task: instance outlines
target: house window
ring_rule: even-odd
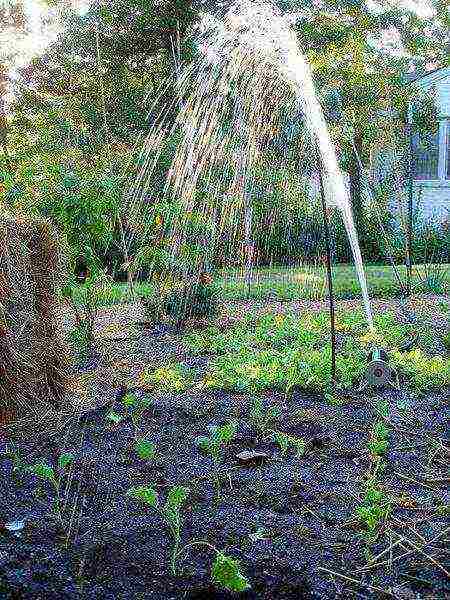
[[[413,135],[412,140],[412,159],[413,176],[415,180],[434,180],[438,179],[439,156],[439,133],[435,134],[427,133],[418,133]]]

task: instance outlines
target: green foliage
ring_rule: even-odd
[[[193,378],[192,371],[180,364],[175,363],[155,369],[151,369],[147,368],[142,371],[139,377],[141,385],[147,389],[158,390],[168,390],[172,392],[179,393],[187,389],[192,382]]]
[[[385,453],[389,445],[388,440],[388,435],[389,431],[384,424],[383,421],[378,421],[373,428],[372,434],[372,438],[368,445],[368,447],[371,453],[377,456],[380,456]]]
[[[254,398],[250,415],[250,419],[256,430],[259,435],[264,435],[264,434],[273,422],[281,416],[281,412],[279,408],[275,406],[268,407],[267,409],[264,409],[262,398]]]
[[[281,452],[284,457],[287,452],[291,447],[295,449],[298,457],[303,456],[306,448],[306,444],[304,440],[287,434],[279,431],[275,431],[273,435],[275,440],[280,447]]]
[[[210,285],[203,285],[201,282],[184,286],[182,290],[177,290],[169,293],[163,302],[163,310],[167,316],[173,318],[176,322],[180,324],[189,319],[194,318],[202,318],[211,317],[217,314],[217,308],[216,291],[214,287]]]
[[[155,490],[147,486],[137,486],[128,490],[127,495],[131,497],[139,500],[143,502],[147,505],[151,507],[157,507],[158,503],[158,496]]]
[[[164,505],[160,506],[158,494],[152,487],[146,486],[138,486],[129,489],[126,495],[143,502],[148,506],[156,511],[164,520],[168,528],[173,540],[171,567],[174,576],[177,572],[177,561],[179,554],[179,548],[181,536],[182,516],[181,512],[189,493],[189,488],[181,486],[173,486],[169,491]]]
[[[221,426],[209,426],[210,436],[198,436],[196,439],[197,446],[209,454],[213,460],[214,468],[214,481],[216,489],[216,495],[217,501],[220,501],[220,481],[219,468],[223,458],[223,452],[227,444],[232,441],[236,433],[237,427],[237,421],[232,421]]]
[[[450,332],[447,332],[443,337],[443,343],[448,352],[450,352]]]
[[[383,492],[374,485],[369,485],[361,505],[357,507],[356,511],[361,521],[364,525],[369,533],[372,534],[378,529],[381,524],[389,515],[391,511],[391,506],[389,501]]]
[[[122,421],[122,416],[117,413],[113,411],[112,411],[110,412],[109,412],[106,418],[117,424],[118,423]]]
[[[51,483],[56,494],[54,500],[54,506],[57,518],[62,526],[63,522],[63,513],[61,505],[60,491],[63,477],[66,473],[67,467],[73,463],[75,456],[71,453],[64,453],[59,456],[57,463],[57,471],[52,467],[43,462],[25,467],[30,473]]]
[[[397,351],[392,351],[392,359],[399,372],[407,376],[409,384],[416,392],[421,393],[434,388],[444,387],[450,385],[450,359],[445,357],[437,356],[428,356],[421,349],[416,349],[409,352],[401,353]]]
[[[85,361],[89,357],[92,346],[92,330],[91,325],[88,320],[83,320],[77,324],[69,333],[69,340],[72,344],[80,361]]]
[[[135,450],[139,457],[143,459],[149,459],[154,458],[156,453],[156,449],[155,445],[151,442],[144,439],[142,439],[137,441],[135,446]]]
[[[250,588],[250,586],[247,580],[242,574],[240,570],[240,566],[238,561],[219,552],[217,554],[211,570],[211,576],[213,583],[217,585],[233,592],[242,592]]]
[[[133,423],[136,428],[137,428],[139,422],[142,417],[143,413],[151,407],[153,400],[149,396],[143,395],[138,396],[132,392],[129,392],[124,395],[122,399],[122,403],[126,408],[130,415]]]

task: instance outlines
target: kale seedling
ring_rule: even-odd
[[[297,455],[299,457],[303,455],[305,451],[306,445],[305,441],[299,438],[280,432],[274,432],[274,437],[280,448],[283,457],[291,446],[296,449]]]
[[[151,406],[152,402],[151,398],[145,396],[137,397],[134,393],[128,392],[122,399],[122,403],[129,409],[131,418],[136,429],[140,419],[145,411]]]
[[[173,544],[171,556],[171,570],[173,575],[177,575],[177,567],[180,556],[191,546],[204,546],[212,549],[216,554],[216,558],[212,566],[211,575],[213,583],[230,591],[239,592],[247,590],[250,586],[246,578],[241,574],[239,563],[235,560],[219,551],[213,546],[207,542],[191,542],[180,548],[182,518],[181,517],[181,509],[187,498],[190,489],[182,486],[174,486],[170,490],[164,505],[160,506],[158,494],[152,487],[140,486],[128,489],[127,496],[140,500],[153,509],[163,518],[173,539]]]
[[[384,493],[372,484],[367,489],[365,497],[361,505],[357,507],[356,511],[360,519],[367,529],[369,534],[373,534],[379,526],[382,520],[386,519],[390,512],[391,508],[388,500]]]
[[[373,429],[372,440],[369,442],[368,447],[370,451],[373,455],[380,456],[386,452],[389,444],[387,438],[389,431],[381,420],[375,424]]]
[[[263,435],[269,427],[272,421],[280,417],[281,413],[280,409],[275,406],[270,407],[266,410],[264,410],[262,398],[254,398],[252,409],[250,413],[250,419],[259,435]]]
[[[182,520],[181,515],[181,509],[187,498],[189,492],[188,488],[181,486],[173,486],[170,490],[165,503],[162,507],[159,503],[159,498],[157,493],[153,488],[145,486],[138,486],[128,490],[126,495],[142,501],[148,506],[154,509],[164,520],[168,528],[173,540],[173,544],[171,558],[171,569],[174,576],[177,572],[177,561],[179,553]]]
[[[56,512],[59,521],[63,526],[63,520],[61,508],[61,500],[60,495],[62,479],[65,472],[66,467],[72,463],[74,459],[74,455],[70,453],[64,453],[59,456],[58,463],[58,473],[51,467],[44,463],[40,463],[27,467],[28,471],[37,476],[50,482],[56,491],[56,495],[54,503]]]
[[[143,459],[153,459],[156,453],[156,449],[155,445],[151,442],[145,439],[141,439],[136,442],[135,450],[139,457]]]
[[[247,590],[250,586],[246,578],[241,573],[238,561],[217,551],[216,558],[211,569],[211,575],[213,583],[219,586],[234,592],[241,592]]]
[[[214,466],[214,478],[216,490],[217,501],[220,501],[220,483],[219,468],[223,457],[222,455],[225,445],[233,439],[236,433],[237,425],[236,420],[219,427],[215,426],[210,427],[211,435],[209,436],[199,436],[196,440],[197,445],[209,454],[213,460]]]

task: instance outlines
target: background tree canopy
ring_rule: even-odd
[[[124,259],[120,243],[119,213],[122,199],[138,167],[136,152],[138,140],[151,130],[164,106],[173,106],[167,122],[173,122],[177,109],[175,83],[180,64],[189,64],[201,50],[195,44],[195,33],[205,11],[220,16],[231,3],[197,0],[93,0],[87,13],[81,16],[73,11],[68,1],[46,2],[58,9],[64,29],[57,40],[19,72],[19,77],[9,81],[12,55],[0,58],[0,105],[2,201],[11,207],[31,209],[52,217],[67,234],[75,256],[94,257],[118,272]],[[395,6],[388,0],[377,0],[376,4],[360,0],[278,0],[277,6],[290,16],[300,44],[311,65],[317,88],[343,168],[348,172],[355,217],[364,253],[372,258],[382,258],[382,249],[374,250],[375,233],[369,233],[368,218],[363,209],[363,174],[354,152],[355,147],[367,167],[373,150],[383,144],[399,144],[404,136],[408,93],[404,85],[408,72],[420,73],[449,64],[448,13],[445,0],[431,0],[436,13],[431,17],[421,17],[411,10]],[[292,214],[306,213],[306,196],[285,191],[290,187],[277,185],[280,173],[294,185],[298,168],[307,152],[300,139],[292,146],[292,141],[302,128],[300,114],[292,114],[285,129],[276,133],[259,172],[260,201],[255,199],[254,234],[264,260],[281,260],[286,251],[286,238],[291,248],[300,248],[305,234],[293,225]],[[12,10],[0,12],[0,35],[21,35],[28,25],[21,1],[11,3]],[[151,194],[154,198],[160,195],[177,142],[170,139],[158,159]],[[267,230],[268,211],[277,212],[280,203],[287,208],[275,226]],[[6,83],[14,89],[14,101],[5,120]],[[320,226],[311,224],[309,240],[321,238]],[[284,171],[277,172],[288,147],[292,155]],[[148,223],[148,239],[161,236],[153,230],[155,213]],[[348,248],[344,247],[336,253],[339,260],[348,259]],[[217,177],[223,179],[225,188],[230,164]]]

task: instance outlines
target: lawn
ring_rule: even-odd
[[[448,515],[445,411],[450,380],[450,361],[445,341],[448,328],[449,302],[445,296],[416,296],[408,303],[416,318],[412,324],[404,315],[404,301],[373,300],[376,334],[369,334],[358,301],[338,301],[338,388],[329,386],[330,358],[326,302],[223,302],[219,315],[205,324],[178,331],[167,321],[142,330],[143,308],[139,303],[102,308],[95,324],[96,356],[89,361],[73,361],[70,393],[62,411],[36,415],[34,424],[2,429],[1,480],[0,594],[2,598],[183,599],[331,600],[337,598],[445,598],[448,573],[444,561]],[[401,387],[359,392],[369,349],[375,342],[387,349]],[[73,326],[73,315],[61,312],[65,336]],[[415,333],[420,336],[412,348],[404,347]]]
[[[326,272],[324,267],[312,266],[294,268],[260,268],[255,270],[252,283],[249,288],[240,269],[228,269],[218,274],[215,281],[219,297],[230,302],[249,298],[257,300],[277,300],[284,301],[300,299],[321,300],[327,296]],[[413,268],[413,291],[426,293],[447,294],[450,286],[450,269],[448,264],[440,265],[418,265]],[[391,266],[369,265],[365,267],[369,293],[372,298],[400,297],[403,291]],[[333,271],[335,296],[340,299],[352,299],[362,296],[355,269],[352,265],[335,265]],[[126,284],[115,283],[105,287],[101,303],[107,305],[119,303],[128,296]],[[138,297],[152,297],[154,289],[150,283],[145,282],[135,284],[135,292]],[[406,268],[400,264],[396,269],[404,286],[406,281]]]

